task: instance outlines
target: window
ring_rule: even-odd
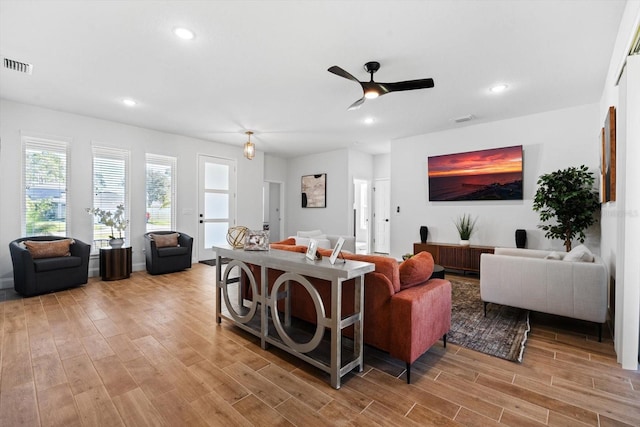
[[[146,232],[161,230],[175,230],[176,207],[175,182],[176,168],[177,158],[151,154],[146,154]]]
[[[129,219],[128,197],[129,151],[125,150],[93,147],[93,187],[94,191],[93,208],[98,208],[115,213],[118,205],[124,205],[125,209],[124,217]],[[119,232],[97,222],[98,218],[94,217],[94,243],[91,250],[95,250],[106,245],[111,236],[120,237]],[[127,239],[129,230],[125,229],[122,233],[122,237]]]
[[[67,231],[67,164],[67,142],[55,141],[29,137],[23,137],[23,182],[22,213],[22,232],[23,236],[46,235],[65,236]]]

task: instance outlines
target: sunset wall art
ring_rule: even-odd
[[[523,200],[523,150],[521,145],[446,155],[428,157],[428,169],[429,201],[498,200]]]

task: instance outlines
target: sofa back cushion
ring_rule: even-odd
[[[319,236],[323,234],[321,230],[317,229],[319,230],[302,231],[298,231],[297,233],[297,237],[304,237],[309,238]]]
[[[421,252],[401,263],[399,267],[400,287],[401,290],[409,288],[423,283],[429,280],[434,268],[434,261],[432,255],[428,252]]]
[[[400,283],[398,267],[398,261],[395,259],[390,257],[378,255],[366,255],[342,252],[342,255],[345,259],[350,260],[374,263],[375,265],[375,272],[385,275],[393,286],[395,292],[400,292]],[[331,250],[319,250],[323,256],[328,256],[331,254]],[[366,286],[366,276],[365,277],[365,288]]]
[[[58,239],[60,240],[42,241],[36,241],[28,240],[24,241],[24,244],[33,259],[60,257],[70,256],[70,245],[74,243],[74,239]]]

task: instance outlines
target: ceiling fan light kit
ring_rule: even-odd
[[[376,61],[371,61],[364,64],[365,71],[370,74],[370,81],[366,82],[360,81],[352,75],[343,69],[337,66],[330,67],[328,71],[344,78],[357,82],[361,87],[363,91],[363,97],[349,106],[348,110],[353,110],[358,108],[364,103],[365,99],[373,99],[388,93],[393,92],[420,89],[430,88],[434,87],[434,80],[430,78],[397,82],[393,83],[381,83],[373,81],[373,74],[378,71],[380,67],[380,63]]]

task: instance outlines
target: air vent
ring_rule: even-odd
[[[461,123],[469,121],[473,119],[474,117],[472,114],[456,118],[453,120],[457,123]]]
[[[33,65],[28,63],[18,61],[10,59],[5,57],[3,60],[4,68],[32,75]]]

